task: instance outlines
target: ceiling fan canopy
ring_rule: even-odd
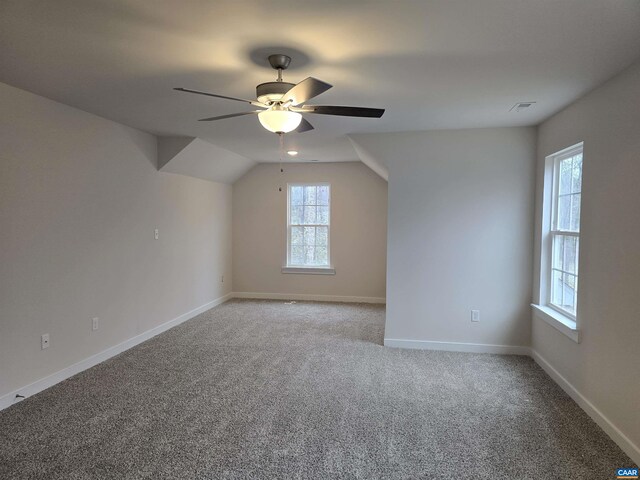
[[[308,105],[304,103],[333,87],[333,86],[310,76],[297,84],[284,82],[281,73],[289,67],[291,60],[289,56],[281,54],[275,54],[268,57],[269,63],[278,73],[277,80],[260,84],[256,88],[256,100],[249,100],[226,96],[195,90],[177,87],[175,90],[196,94],[243,102],[261,108],[256,110],[200,119],[200,121],[213,121],[247,115],[257,114],[261,124],[265,129],[278,134],[293,132],[300,133],[308,131],[314,128],[301,114],[305,113],[372,118],[380,118],[384,113],[385,109],[362,107]]]

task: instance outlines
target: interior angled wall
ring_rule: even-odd
[[[355,142],[385,165],[389,172],[387,311],[385,345],[405,347],[457,349],[468,351],[489,351],[503,353],[528,353],[530,338],[530,317],[534,197],[536,128],[493,128],[483,129],[356,135]],[[480,311],[480,322],[471,322],[471,309]]]
[[[156,140],[154,136],[0,83],[0,226],[0,397],[72,365],[228,294],[231,290],[231,186],[160,172],[156,168]],[[50,348],[41,351],[40,335],[50,334]],[[91,319],[99,316],[99,330],[91,331]],[[154,230],[159,228],[159,239],[154,241]]]

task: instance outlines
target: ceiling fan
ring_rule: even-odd
[[[278,71],[277,81],[262,83],[256,87],[257,100],[248,100],[183,88],[174,88],[174,90],[232,100],[248,103],[261,109],[257,110],[201,119],[198,121],[213,121],[247,115],[257,114],[260,122],[265,129],[278,134],[293,132],[300,133],[315,129],[302,115],[306,113],[358,117],[380,118],[384,113],[384,109],[360,107],[307,105],[306,102],[331,88],[333,86],[310,76],[297,84],[284,82],[281,73],[289,67],[291,59],[288,55],[277,54],[267,57],[271,67]]]

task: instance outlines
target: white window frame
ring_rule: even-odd
[[[285,264],[282,268],[282,273],[289,274],[327,274],[331,275],[335,274],[335,270],[332,265],[331,260],[331,223],[332,219],[331,210],[332,198],[331,184],[328,182],[293,182],[287,184],[287,197],[286,195],[287,207],[286,211],[287,217],[286,222],[287,226],[286,245],[286,253]],[[328,265],[295,265],[291,263],[291,232],[292,226],[300,226],[291,224],[291,187],[304,187],[306,186],[326,186],[329,188],[328,209],[328,224],[309,224],[303,226],[316,227],[327,227],[327,253]]]
[[[584,143],[580,142],[546,157],[545,162],[542,214],[541,262],[540,269],[540,286],[538,298],[532,306],[537,316],[563,333],[576,342],[580,343],[579,319],[576,300],[576,315],[551,303],[553,266],[553,238],[559,235],[580,237],[580,231],[576,232],[557,229],[559,174],[559,163],[563,160],[579,153],[583,153],[583,169],[584,167]],[[579,263],[580,249],[575,262]],[[578,280],[578,290],[581,284]],[[575,277],[579,279],[579,273]]]
[[[553,251],[554,239],[558,236],[572,236],[580,239],[580,231],[562,230],[558,228],[558,213],[559,207],[558,203],[559,197],[559,188],[560,180],[559,176],[560,170],[559,166],[561,162],[578,154],[583,154],[583,149],[582,144],[577,144],[553,155],[553,173],[551,225],[549,232],[548,244],[549,253],[548,257],[549,267],[549,282],[552,281],[554,269],[563,273],[574,275],[579,281],[579,272],[575,274],[558,269],[553,267]],[[552,288],[547,288],[547,305],[576,322],[576,314],[565,309],[558,305],[552,303]],[[578,258],[575,259],[576,263],[578,263]],[[576,313],[577,311],[577,300],[576,302]],[[577,288],[576,290],[576,299],[577,297]],[[581,191],[580,198],[582,199]]]

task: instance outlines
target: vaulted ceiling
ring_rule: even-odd
[[[266,65],[267,53],[289,52],[294,60],[284,79],[293,83],[312,75],[335,86],[315,100],[317,104],[356,105],[387,108],[382,120],[307,115],[316,129],[308,133],[286,135],[287,147],[300,150],[299,160],[341,161],[359,158],[346,134],[435,129],[535,125],[635,61],[640,55],[640,2],[634,0],[510,0],[287,1],[265,0],[203,1],[183,0],[96,0],[16,1],[0,2],[0,81],[158,135],[197,137],[258,162],[278,160],[278,138],[264,130],[252,115],[210,123],[196,122],[198,118],[244,111],[244,104],[172,91],[176,85],[244,98],[255,98],[255,85],[275,79],[275,72]],[[537,101],[527,112],[508,111],[518,101]]]

